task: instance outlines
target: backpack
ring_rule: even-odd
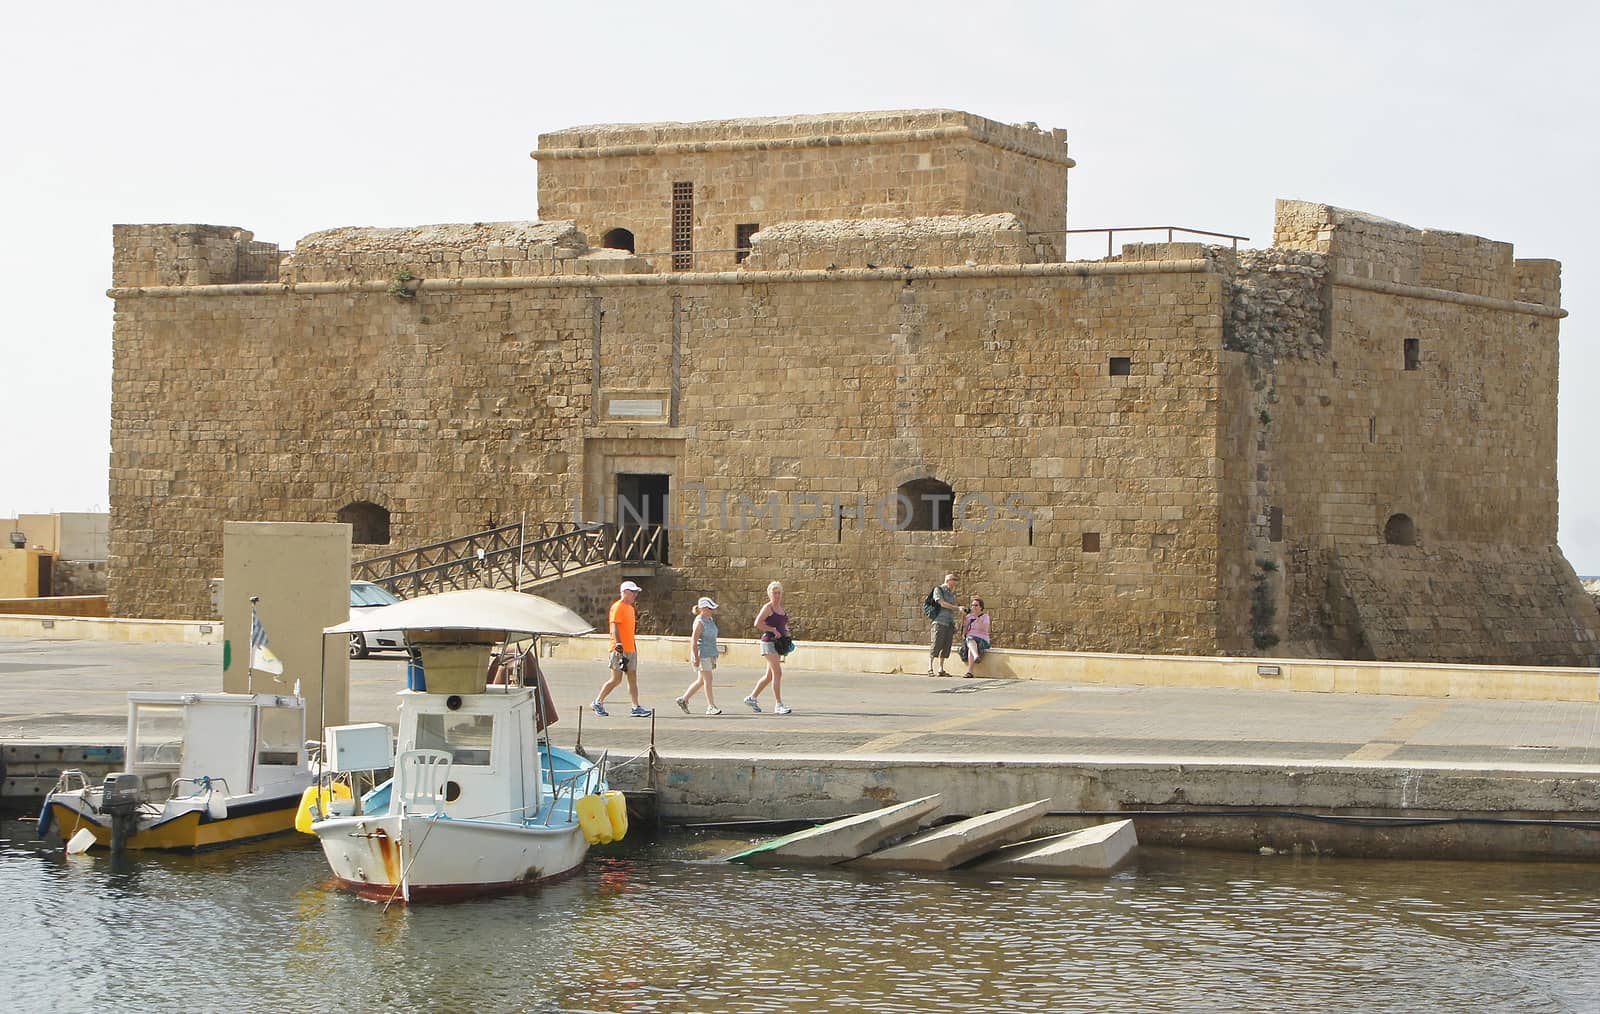
[[[936,597],[936,589],[931,589],[922,604],[922,610],[926,618],[933,620],[937,619],[942,611]]]

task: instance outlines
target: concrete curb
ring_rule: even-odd
[[[71,616],[63,615],[0,615],[0,636],[25,638],[40,637],[63,640],[119,641],[123,642],[208,645],[221,643],[223,638],[222,620],[206,621],[155,620]]]

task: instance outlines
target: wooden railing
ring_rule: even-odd
[[[515,589],[585,567],[614,562],[657,564],[666,563],[666,532],[662,525],[622,526],[606,523],[541,522],[526,525],[517,523],[358,562],[352,568],[352,579],[373,582],[402,598],[478,587]]]

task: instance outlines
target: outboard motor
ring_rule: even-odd
[[[135,830],[137,810],[148,798],[141,775],[133,772],[114,772],[107,775],[104,782],[100,810],[111,817],[112,831],[110,849],[115,854],[124,851],[127,838]]]

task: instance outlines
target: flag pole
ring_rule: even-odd
[[[253,661],[255,656],[254,633],[258,619],[256,613],[256,605],[259,601],[259,596],[250,596],[249,600],[252,612],[251,631],[247,656],[247,693],[253,695]]]

